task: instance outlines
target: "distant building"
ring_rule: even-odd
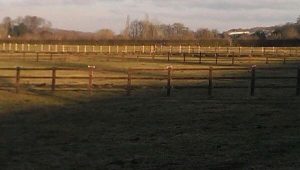
[[[233,31],[235,32],[231,32],[227,33],[231,36],[242,35],[248,35],[252,34],[248,31]]]

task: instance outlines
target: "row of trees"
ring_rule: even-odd
[[[235,37],[230,37],[227,32],[219,33],[218,30],[212,30],[205,28],[200,28],[195,31],[190,29],[182,23],[162,24],[156,22],[150,21],[148,15],[143,19],[130,21],[129,15],[127,18],[125,27],[121,33],[117,34],[109,29],[102,29],[94,33],[88,33],[84,32],[55,29],[51,28],[51,22],[36,16],[31,16],[19,17],[15,19],[11,19],[10,17],[5,17],[0,25],[0,39],[12,38],[14,39],[45,40],[43,39],[52,40],[124,40],[195,40],[203,40],[220,39],[231,40],[231,38],[242,39],[295,39],[300,38],[300,17],[298,18],[296,23],[290,23],[280,26],[269,27],[267,31],[263,29],[257,30],[253,33],[247,35],[243,35]]]
[[[252,34],[248,35],[242,35],[238,37],[238,39],[245,40],[250,40],[248,39],[255,40],[257,39],[262,40],[283,40],[296,39],[300,39],[300,16],[296,19],[298,20],[294,23],[287,23],[283,25],[274,26],[270,27],[260,28],[255,28],[252,30]]]
[[[131,22],[130,21],[129,16],[127,19],[126,26],[122,34],[123,37],[129,39],[155,40],[159,39],[178,40],[184,40],[205,39],[213,39],[222,38],[221,34],[216,30],[203,29],[199,29],[195,32],[191,30],[183,24],[181,23],[177,23],[166,25],[168,24],[158,24],[150,21],[148,16],[146,16],[144,20],[135,20]]]
[[[300,39],[300,16],[299,16],[296,23],[288,23],[282,26],[278,27],[277,26],[274,32],[273,31],[274,38],[281,39]]]
[[[0,25],[0,36],[1,38],[8,37],[21,37],[32,36],[37,33],[42,33],[49,30],[51,27],[51,22],[48,21],[42,18],[34,16],[27,16],[23,17],[19,17],[15,19],[14,20],[9,17],[5,17]]]
[[[56,29],[51,28],[51,22],[39,17],[33,16],[26,16],[24,17],[19,17],[15,19],[11,19],[10,17],[5,17],[0,25],[0,39],[12,38],[15,39],[42,39],[65,40],[71,40],[86,39],[99,40],[104,39],[108,40],[112,39],[139,40],[184,40],[207,39],[215,39],[222,38],[221,34],[216,30],[200,29],[195,32],[191,30],[182,23],[166,24],[161,24],[155,23],[150,21],[148,15],[142,20],[138,20],[130,21],[129,17],[128,17],[125,28],[123,30],[120,34],[115,34],[112,30],[108,29],[102,29],[94,33],[88,33],[76,31],[72,31]]]

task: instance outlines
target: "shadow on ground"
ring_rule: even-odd
[[[300,169],[300,125],[300,111],[299,98],[292,95],[267,97],[245,97],[247,90],[235,95],[229,91],[225,93],[217,90],[213,97],[208,97],[206,91],[190,89],[173,91],[171,98],[165,97],[165,89],[159,90],[140,89],[135,91],[133,96],[129,97],[125,96],[123,92],[94,92],[91,97],[87,94],[63,92],[52,93],[48,92],[32,92],[27,95],[36,95],[42,97],[35,99],[26,99],[32,106],[0,113],[0,165],[2,169],[157,169],[176,169],[180,170],[201,169],[221,170],[234,169]],[[61,101],[61,104],[48,104],[49,98],[53,101]],[[10,95],[21,100],[17,95]],[[6,96],[11,94],[7,91]]]
[[[188,97],[192,94],[179,94],[185,92],[179,92],[171,98],[162,97],[158,94],[150,93],[140,93],[130,97],[119,95],[103,98],[95,94],[89,100],[75,100],[62,106],[53,106],[37,107],[12,113],[2,114],[0,121],[1,126],[0,135],[0,164],[3,169],[252,169],[296,169],[300,167],[299,160],[300,144],[299,125],[300,115],[299,99],[294,97],[287,100],[275,98],[271,99],[251,98],[225,98],[219,97],[206,98]]]

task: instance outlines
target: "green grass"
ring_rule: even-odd
[[[20,94],[5,90],[0,90],[0,163],[1,169],[149,169],[187,169],[222,169],[300,169],[300,129],[299,125],[300,117],[299,97],[295,97],[294,90],[257,90],[257,97],[249,97],[248,89],[220,90],[215,90],[213,97],[207,97],[207,89],[173,89],[171,98],[165,97],[165,89],[135,89],[132,97],[126,97],[123,90],[98,90],[91,95],[87,92],[75,91],[59,91],[54,93],[43,91],[23,89]],[[114,74],[120,74],[129,67],[166,67],[168,63],[128,62],[100,62],[87,61],[62,63],[50,62],[43,62],[39,63],[18,61],[8,62],[0,62],[0,67],[9,67],[14,65],[47,67],[60,66],[86,67],[86,65],[93,64]],[[176,64],[177,67],[197,67],[194,65]],[[240,75],[249,73],[229,73]],[[224,82],[230,85],[233,82]]]

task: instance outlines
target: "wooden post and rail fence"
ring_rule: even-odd
[[[281,89],[289,88],[290,89],[295,89],[297,97],[300,95],[300,68],[290,67],[264,68],[257,68],[255,65],[250,68],[248,67],[236,67],[232,68],[220,67],[216,68],[212,67],[204,68],[173,68],[171,65],[166,68],[159,69],[155,68],[151,69],[147,68],[129,68],[127,71],[127,76],[111,77],[113,76],[95,76],[96,68],[95,66],[89,66],[88,69],[64,68],[53,67],[51,68],[24,68],[20,67],[12,68],[0,68],[0,71],[15,71],[15,76],[2,76],[0,73],[0,79],[15,79],[15,84],[11,83],[11,87],[15,87],[16,94],[20,92],[21,84],[21,80],[26,79],[37,79],[41,80],[43,79],[47,79],[51,80],[51,91],[56,91],[57,85],[57,80],[66,80],[64,79],[73,80],[87,80],[87,89],[91,94],[94,89],[94,80],[122,80],[127,81],[126,89],[126,93],[129,97],[132,93],[133,87],[133,80],[145,81],[149,80],[153,80],[166,81],[167,96],[171,96],[171,93],[174,86],[172,82],[174,80],[179,80],[186,81],[190,80],[207,81],[208,85],[201,86],[197,86],[197,88],[207,88],[209,97],[213,95],[213,88],[248,88],[251,96],[255,96],[255,92],[258,88]],[[257,86],[256,83],[257,80],[295,80],[296,84],[292,86],[283,85],[277,86]],[[220,80],[244,80],[249,81],[249,86],[233,86],[235,87],[226,86],[214,87],[214,82]],[[295,70],[296,76],[257,76],[257,70],[263,71],[272,70],[276,71],[281,70],[288,70],[290,74],[291,71]],[[243,71],[251,73],[247,76],[214,76],[214,71]],[[175,72],[183,72],[186,71],[190,71],[202,73],[208,72],[207,76],[201,77],[193,76],[195,77],[181,77],[175,76]],[[52,72],[51,76],[22,76],[22,71],[50,71]],[[58,76],[57,73],[59,71],[85,71],[88,73],[87,76]],[[145,77],[135,76],[135,74],[145,71],[158,72],[162,73],[165,72],[167,76],[155,77]],[[189,88],[189,86],[182,86],[185,88]],[[233,84],[236,82],[232,82]]]
[[[72,54],[81,53],[94,53],[117,54],[122,54],[120,53],[129,54],[157,54],[178,53],[182,54],[183,53],[189,54],[198,53],[208,53],[206,52],[221,54],[229,54],[232,52],[234,52],[236,56],[249,55],[251,56],[256,55],[262,55],[260,56],[269,55],[278,55],[282,54],[287,55],[299,55],[299,47],[250,47],[216,46],[215,47],[195,45],[162,45],[158,44],[148,45],[88,45],[84,45],[56,44],[35,44],[15,43],[11,43],[0,43],[0,52],[16,53],[27,52],[36,52],[45,53],[45,52],[52,53],[74,53]]]
[[[244,54],[242,55],[238,53],[234,52],[225,53],[221,52],[217,52],[201,51],[202,52],[190,53],[185,52],[179,53],[174,52],[160,53],[155,53],[147,54],[143,53],[131,54],[127,55],[124,53],[120,53],[119,55],[109,54],[101,55],[101,53],[88,53],[66,52],[17,52],[10,54],[4,53],[0,54],[0,59],[5,58],[12,59],[33,60],[37,62],[44,61],[52,61],[55,59],[60,59],[65,61],[69,58],[78,58],[78,60],[85,59],[89,56],[93,56],[93,59],[105,59],[109,62],[109,59],[121,59],[122,61],[127,60],[137,60],[135,61],[146,60],[144,61],[150,60],[155,61],[153,60],[168,62],[196,63],[202,64],[206,62],[207,63],[215,63],[216,65],[224,63],[234,65],[241,63],[258,62],[262,62],[266,64],[270,64],[272,62],[279,62],[285,64],[289,61],[300,61],[300,54],[297,53],[293,54],[286,54],[284,53],[279,55],[266,54],[262,55]],[[179,58],[182,57],[182,59]]]
[[[0,59],[2,58],[15,59],[22,58],[23,60],[32,58],[37,62],[44,60],[48,60],[52,61],[56,58],[65,61],[69,58],[75,57],[83,58],[87,58],[80,56],[93,55],[93,59],[97,59],[106,58],[107,60],[116,58],[124,60],[135,59],[138,61],[143,60],[152,60],[172,62],[195,63],[201,64],[205,62],[210,63],[214,62],[217,66],[221,61],[226,64],[231,63],[231,65],[235,65],[239,63],[248,62],[264,62],[266,65],[273,61],[280,62],[286,64],[288,60],[295,61],[300,61],[300,53],[296,48],[292,49],[281,49],[284,50],[280,53],[278,49],[266,52],[265,48],[263,48],[261,56],[257,47],[255,54],[253,48],[251,48],[251,51],[247,50],[245,52],[241,52],[243,48],[222,50],[212,51],[208,49],[202,49],[202,51],[193,52],[189,51],[188,52],[179,50],[179,52],[171,51],[166,52],[156,51],[155,52],[151,51],[150,54],[146,52],[136,50],[132,53],[128,52],[128,47],[126,46],[125,51],[122,51],[122,53],[112,53],[110,49],[107,54],[101,50],[102,51],[87,52],[85,49],[83,52],[73,51],[66,51],[68,50],[60,51],[12,51],[8,53],[0,50]],[[121,47],[117,47],[118,51],[120,51],[119,48]],[[92,49],[95,49],[94,45]],[[182,57],[182,60],[179,58]],[[111,49],[112,47],[108,48]]]

